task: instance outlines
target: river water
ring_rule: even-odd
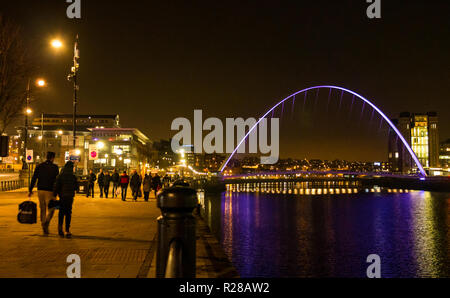
[[[242,277],[366,277],[368,255],[375,254],[381,256],[381,277],[450,277],[450,194],[420,191],[396,192],[389,190],[360,192],[356,193],[316,195],[301,195],[297,192],[253,191],[240,191],[235,189],[213,196],[206,196],[203,201],[207,219],[212,231],[219,239],[226,253]]]

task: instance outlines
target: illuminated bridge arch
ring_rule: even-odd
[[[329,89],[333,89],[338,90],[349,93],[355,96],[372,107],[389,125],[392,130],[394,130],[405,146],[411,156],[415,162],[420,172],[421,176],[425,177],[426,173],[422,165],[418,159],[414,152],[406,140],[397,128],[385,114],[376,106],[370,101],[357,93],[345,88],[336,86],[326,85],[321,85],[307,88],[299,91],[290,95],[279,102],[270,109],[253,125],[242,139],[237,145],[232,153],[228,157],[222,165],[219,172],[223,172],[227,165],[238,149],[242,144],[248,137],[253,130],[258,126],[260,122],[279,106],[289,99],[297,95],[311,90],[324,88]]]

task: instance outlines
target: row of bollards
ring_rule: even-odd
[[[192,213],[198,204],[197,195],[195,190],[186,186],[185,183],[165,189],[158,194],[157,205],[161,210],[162,215],[157,219],[158,227],[157,259],[156,262],[156,278],[195,278],[196,274],[196,221]]]
[[[0,181],[0,191],[9,191],[18,189],[24,187],[24,182],[21,178],[20,180],[14,180],[4,181]]]

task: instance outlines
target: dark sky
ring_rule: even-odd
[[[153,139],[167,138],[174,134],[170,130],[171,121],[177,117],[193,118],[193,109],[202,109],[206,117],[258,117],[279,100],[296,91],[313,85],[330,84],[348,88],[370,99],[392,118],[402,111],[420,112],[435,111],[439,112],[441,140],[450,138],[450,32],[450,1],[404,1],[382,0],[382,19],[372,21],[366,17],[366,0],[318,1],[140,1],[82,0],[82,20],[70,20],[65,16],[66,0],[1,0],[0,12],[22,25],[25,39],[41,57],[40,70],[49,82],[49,88],[37,95],[36,109],[48,112],[71,112],[72,88],[66,77],[71,62],[72,46],[68,44],[62,53],[56,54],[47,46],[50,38],[59,36],[69,44],[79,32],[81,56],[79,113],[120,113],[122,126],[139,128]],[[285,106],[281,136],[281,156],[331,159],[336,158],[367,160],[386,159],[387,145],[386,125],[379,128],[379,118],[366,108],[361,117],[361,104],[357,102],[351,107],[351,96],[344,95],[342,106],[338,108],[339,94],[334,94],[327,108],[328,91],[322,91],[315,106],[313,96],[307,98],[307,106],[303,107],[303,100],[298,100],[293,111],[290,105]]]

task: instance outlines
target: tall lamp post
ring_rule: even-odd
[[[28,148],[28,117],[32,112],[32,111],[29,106],[30,102],[31,93],[30,90],[31,88],[30,79],[28,79],[26,93],[26,106],[25,115],[24,136],[24,145],[23,160],[23,164],[22,169],[26,170],[27,169],[29,168],[27,163],[26,160],[26,152]],[[36,86],[40,87],[44,87],[46,84],[45,80],[40,79],[36,81]]]
[[[77,95],[79,88],[77,82],[79,65],[78,60],[80,58],[78,46],[78,34],[75,41],[74,46],[74,48],[73,65],[71,69],[71,73],[67,77],[69,81],[72,80],[73,82],[73,87],[74,91],[73,96],[73,147],[75,150],[76,146],[76,123],[77,101]]]
[[[71,67],[71,71],[67,77],[68,81],[73,81],[73,149],[77,148],[76,147],[76,117],[78,98],[77,94],[79,89],[78,82],[77,84],[79,65],[78,61],[80,57],[78,48],[79,38],[77,34],[74,44],[73,66]],[[63,47],[63,43],[58,39],[54,39],[51,43],[52,47],[58,49]]]

